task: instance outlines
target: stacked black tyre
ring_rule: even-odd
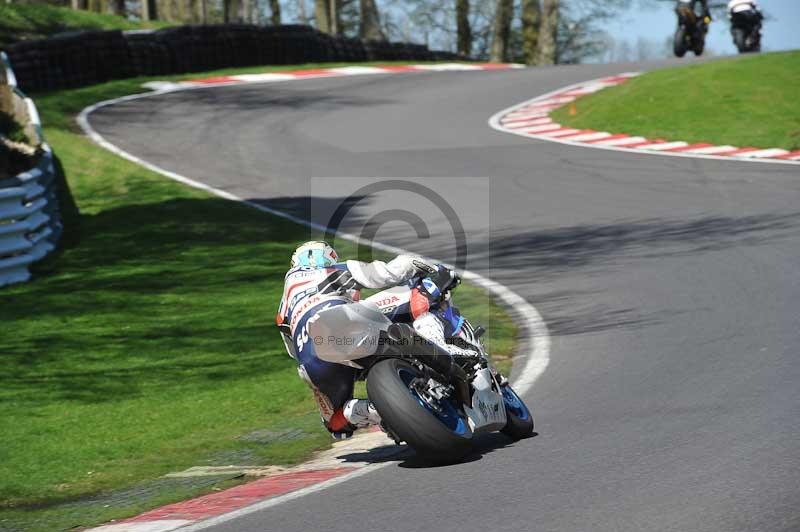
[[[26,91],[42,91],[84,86],[133,76],[134,72],[129,56],[127,40],[120,31],[93,31],[61,34],[48,39],[15,43],[9,47],[8,54],[16,74],[19,85]]]
[[[178,26],[154,31],[96,31],[62,34],[48,39],[18,42],[9,47],[8,53],[22,90],[34,92],[84,86],[134,76],[152,76],[206,71],[235,67],[335,62],[455,60],[464,58],[448,52],[434,52],[422,45],[334,37],[304,25],[288,25],[269,27],[239,24]]]
[[[173,61],[173,55],[167,43],[157,37],[152,30],[144,32],[131,32],[126,34],[133,71],[138,75],[146,76],[165,75],[176,72],[176,67]]]

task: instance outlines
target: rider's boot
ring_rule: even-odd
[[[352,399],[345,404],[343,411],[345,418],[354,426],[358,428],[363,428],[380,424],[381,420],[380,416],[372,403],[366,399]]]

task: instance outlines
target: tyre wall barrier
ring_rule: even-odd
[[[406,43],[379,42],[332,36],[303,25],[261,26],[239,24],[187,25],[155,30],[123,32],[117,31],[91,31],[60,34],[47,39],[17,42],[7,49],[20,85],[25,91],[33,92],[85,86],[110,80],[130,77],[190,73],[233,67],[294,64],[320,62],[394,61],[401,60],[467,60],[457,54],[429,50],[426,46]]]
[[[37,146],[38,160],[33,168],[12,177],[0,179],[0,286],[27,281],[31,276],[29,268],[32,264],[46,257],[56,249],[64,231],[60,205],[60,184],[64,181],[58,177],[59,168],[52,150],[43,140],[39,116],[33,101],[22,93],[16,85],[16,78],[5,53],[0,52],[0,89],[10,96],[11,108],[3,110],[12,115],[17,122],[22,124],[31,143]]]

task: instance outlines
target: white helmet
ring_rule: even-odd
[[[296,249],[291,258],[291,268],[304,267],[312,267],[321,268],[336,265],[338,257],[336,252],[327,242],[321,241],[310,241],[302,244]]]

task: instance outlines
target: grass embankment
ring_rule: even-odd
[[[40,274],[32,283],[3,288],[0,309],[2,364],[0,371],[0,495],[0,529],[57,530],[122,517],[212,488],[189,484],[158,490],[147,484],[138,492],[107,503],[90,495],[135,486],[165,474],[198,465],[293,463],[330,444],[330,438],[320,425],[315,406],[272,324],[288,259],[296,244],[313,236],[306,228],[176,183],[101,150],[78,132],[73,118],[86,104],[138,91],[142,79],[121,81],[37,97],[47,139],[61,158],[81,211],[81,243],[58,258],[52,271]],[[490,347],[498,356],[510,355],[515,327],[475,287],[463,286],[456,295],[466,313],[479,323],[489,323]],[[240,439],[256,431],[278,434],[298,428],[303,431],[268,443]],[[351,255],[355,249],[342,246],[341,255]]]
[[[568,106],[552,113],[553,119],[565,126],[695,143],[705,142],[723,145],[762,147],[767,148],[778,147],[790,150],[800,149],[800,102],[797,95],[800,84],[800,52],[784,52],[719,60],[703,64],[646,73],[623,84],[580,99],[576,104],[577,115],[570,116]]]
[[[11,4],[1,3],[0,8],[0,48],[20,40],[44,38],[60,32],[79,30],[125,30],[144,29],[162,27],[168,24],[161,22],[134,22],[119,16],[53,6],[42,3],[28,4]]]

